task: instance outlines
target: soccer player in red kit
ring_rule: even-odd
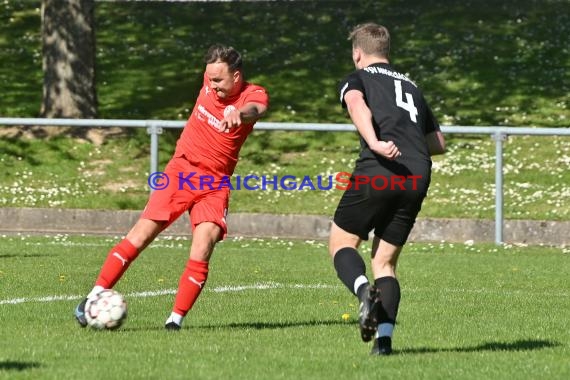
[[[112,288],[139,254],[166,228],[185,212],[189,213],[192,226],[192,241],[189,258],[181,276],[172,312],[166,321],[165,328],[171,330],[180,330],[184,317],[192,307],[204,287],[208,274],[208,264],[216,243],[227,235],[226,219],[230,188],[221,182],[231,176],[237,163],[239,151],[256,122],[267,110],[269,98],[264,88],[245,81],[242,70],[242,59],[240,53],[233,48],[220,45],[210,47],[205,57],[204,81],[193,110],[178,141],[174,155],[165,168],[164,175],[168,177],[168,186],[152,193],[140,218],[128,233],[126,237],[110,250],[92,290],[88,295],[75,309],[75,317],[82,327],[87,325],[84,311],[87,298],[93,296],[102,290]]]

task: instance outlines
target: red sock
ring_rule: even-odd
[[[204,286],[208,275],[208,262],[194,260],[190,259],[187,263],[186,268],[180,279],[178,290],[175,300],[173,311],[180,315],[185,316],[192,307]]]
[[[97,279],[95,284],[103,287],[106,289],[111,289],[122,276],[132,262],[138,256],[139,252],[127,239],[124,239],[110,250]]]

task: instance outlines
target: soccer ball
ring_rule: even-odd
[[[85,314],[88,325],[93,328],[99,330],[109,329],[110,330],[119,328],[124,322],[127,316],[127,305],[123,296],[115,290],[107,289],[100,292],[87,300],[85,308]]]

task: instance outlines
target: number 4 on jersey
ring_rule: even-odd
[[[406,92],[406,101],[403,100],[402,87],[400,80],[394,80],[395,87],[396,103],[397,106],[409,112],[410,118],[414,123],[417,122],[417,116],[418,112],[415,106],[413,98],[411,94]]]

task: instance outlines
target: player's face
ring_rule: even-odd
[[[227,63],[221,62],[206,64],[206,68],[205,72],[207,77],[210,82],[210,86],[219,98],[224,99],[232,96],[239,92],[239,84],[241,77],[240,70],[232,72],[229,69]]]

